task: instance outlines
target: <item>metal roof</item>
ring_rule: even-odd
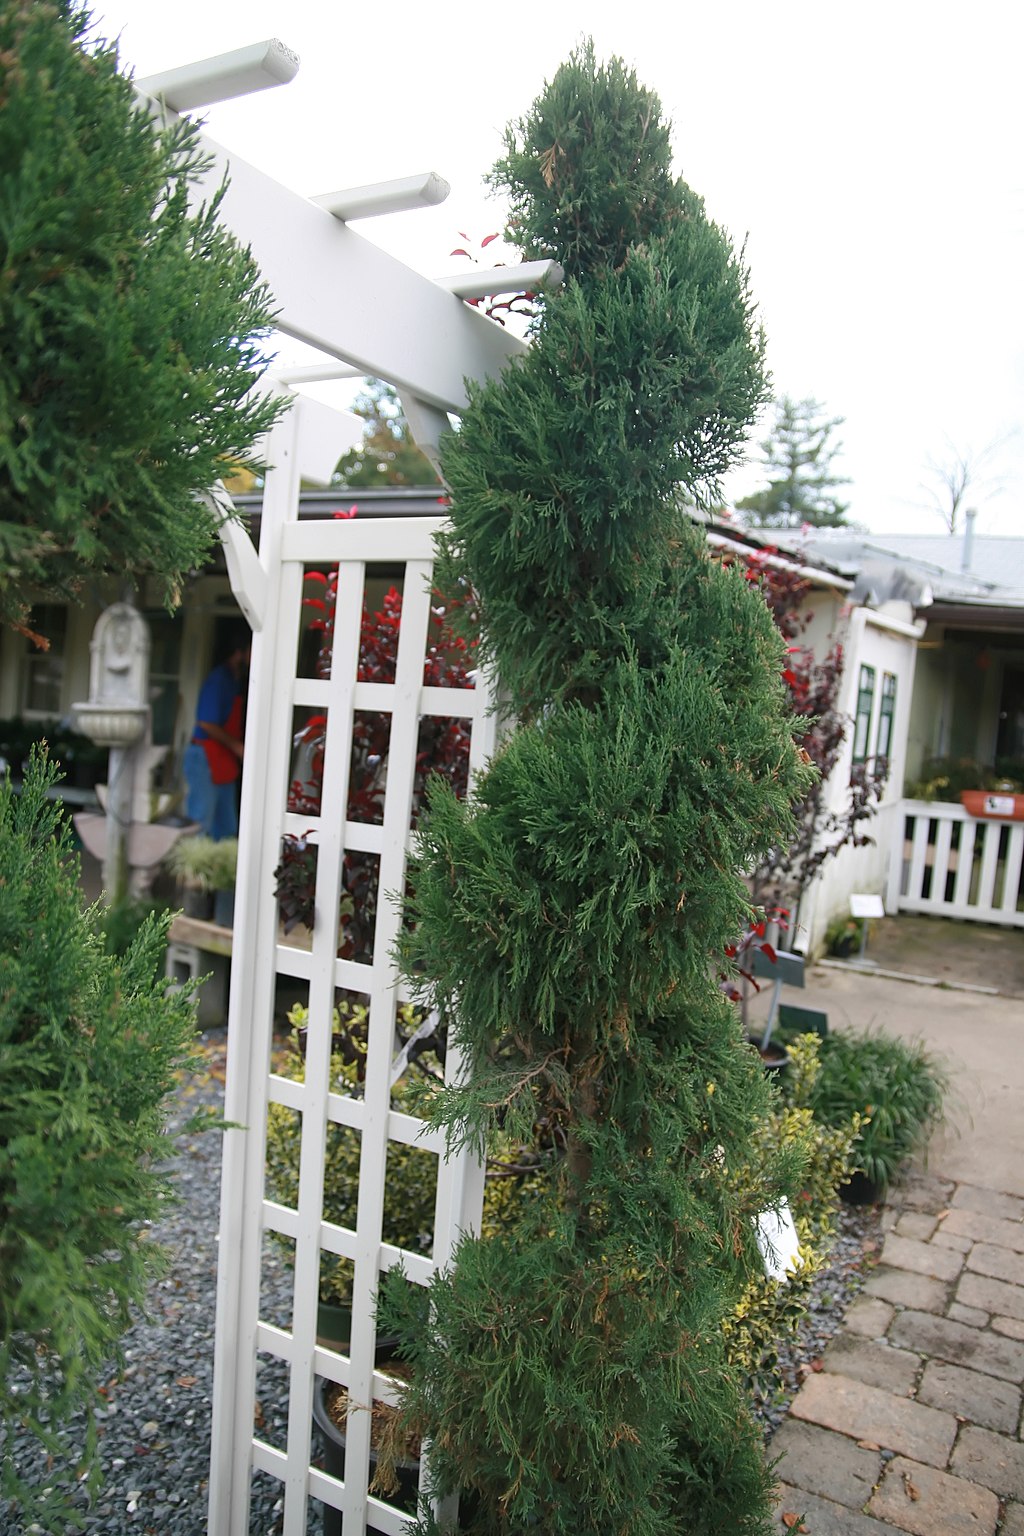
[[[969,569],[963,569],[965,537],[959,536],[867,534],[845,529],[807,531],[798,545],[808,555],[833,561],[855,580],[856,600],[879,603],[896,599],[907,600],[926,614],[933,603],[974,608],[1024,609],[1024,539],[974,535],[968,547]]]

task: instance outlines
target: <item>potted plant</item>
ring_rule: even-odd
[[[238,846],[237,839],[216,840],[199,834],[181,838],[167,856],[167,868],[182,884],[185,915],[208,920],[212,916],[214,893],[233,893],[237,863]],[[225,926],[230,926],[231,914],[227,908],[222,908],[220,920],[226,917]]]
[[[972,816],[1014,820],[1024,819],[1024,766],[1018,758],[1000,758],[991,766],[970,758],[943,757],[926,761],[921,779],[907,782],[906,798],[929,801],[960,802]]]
[[[860,951],[864,922],[867,920],[839,914],[827,925],[825,936],[825,943],[828,954],[836,958],[846,959]]]
[[[238,838],[225,838],[216,842],[217,855],[212,862],[210,880],[214,898],[213,905],[213,918],[215,923],[226,928],[233,928],[235,891],[237,871]]]

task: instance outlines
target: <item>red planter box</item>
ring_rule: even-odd
[[[1024,795],[977,790],[961,792],[960,800],[970,815],[981,818],[1019,821],[1024,820]]]

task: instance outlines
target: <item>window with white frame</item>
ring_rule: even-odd
[[[867,759],[876,680],[875,668],[862,664],[860,668],[855,719],[853,758],[854,765],[863,762]]]
[[[876,757],[880,759],[888,759],[891,753],[897,688],[897,679],[895,673],[883,672],[876,740]]]

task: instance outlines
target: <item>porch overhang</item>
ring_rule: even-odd
[[[917,616],[926,620],[929,626],[939,625],[949,629],[980,631],[1007,631],[1017,634],[1024,634],[1024,604],[986,603],[973,603],[938,601],[916,608]]]

